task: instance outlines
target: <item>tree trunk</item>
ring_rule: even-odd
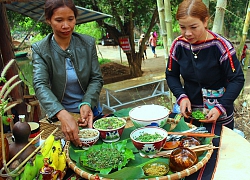
[[[248,32],[249,27],[250,13],[250,0],[248,3],[247,13],[245,19],[244,25],[243,27],[242,36],[239,47],[238,46],[237,52],[237,56],[239,60],[240,60],[243,48],[244,47]],[[244,65],[247,69],[248,68],[248,64],[245,63]]]
[[[0,32],[0,46],[2,58],[2,60],[0,63],[0,68],[3,69],[3,68],[9,61],[15,57],[14,54],[14,52],[12,46],[12,38],[10,34],[10,30],[8,24],[5,5],[2,3],[0,3],[0,13],[1,20],[0,25],[1,23]],[[14,101],[17,100],[23,99],[24,85],[25,87],[24,83],[21,83],[12,90],[10,94],[11,97]],[[20,72],[18,72],[18,68],[16,63],[14,63],[10,69],[6,74],[6,79],[9,79],[15,75],[16,75]],[[24,104],[20,104],[15,107],[17,110],[19,114],[27,114],[26,107],[26,105]],[[15,83],[17,81],[16,79]]]
[[[135,54],[131,53],[126,53],[127,57],[129,63],[130,71],[131,76],[135,78],[136,77],[141,77],[143,73],[141,69],[142,59],[139,52],[135,52]]]
[[[158,11],[160,23],[161,29],[161,35],[163,39],[163,44],[165,51],[165,59],[167,59],[168,55],[167,40],[167,33],[165,21],[165,14],[164,14],[165,12],[164,5],[162,0],[157,0]]]
[[[223,31],[224,17],[225,11],[227,4],[227,0],[217,0],[216,10],[215,17],[212,30],[213,32],[223,35]]]
[[[169,51],[173,41],[173,33],[172,22],[172,18],[171,7],[170,0],[164,0],[165,8],[165,19],[167,30],[167,51]]]

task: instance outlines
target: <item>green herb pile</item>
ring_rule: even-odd
[[[205,114],[199,110],[195,110],[197,111],[193,111],[191,115],[194,119],[205,119]]]
[[[123,139],[123,141],[116,143],[104,143],[101,145],[96,145],[91,147],[87,150],[83,152],[83,153],[80,157],[80,162],[81,166],[86,167],[92,169],[96,171],[100,171],[101,174],[108,174],[111,170],[116,169],[120,170],[123,167],[128,163],[130,159],[135,159],[135,157],[132,150],[126,148],[127,141]]]
[[[162,137],[159,133],[151,134],[147,133],[143,133],[141,134],[136,138],[135,139],[136,141],[145,142],[153,142],[158,141],[163,139],[163,135]]]
[[[94,123],[94,128],[99,129],[105,130],[110,129],[116,129],[123,126],[124,124],[125,126],[125,122],[120,119],[117,117],[108,117],[106,118],[102,118],[98,120]]]

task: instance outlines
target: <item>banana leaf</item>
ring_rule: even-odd
[[[130,138],[130,134],[135,128],[136,127],[125,128],[124,130],[120,140],[117,142],[118,144],[123,141],[126,141],[126,148],[131,150],[134,154],[134,159],[130,159],[127,163],[125,167],[121,168],[121,170],[113,169],[107,174],[106,175],[106,171],[98,174],[101,178],[102,177],[113,179],[126,179],[147,179],[155,176],[145,176],[142,167],[146,164],[152,162],[164,162],[168,164],[169,164],[169,160],[170,159],[161,157],[155,158],[149,159],[151,158],[145,158],[141,157],[138,151],[134,146]],[[92,174],[96,174],[99,172],[98,171],[94,171],[90,168],[86,167],[83,167],[80,163],[79,158],[84,155],[82,154],[87,150],[84,150],[71,144],[69,148],[69,152],[71,160],[75,162],[78,168],[82,169],[82,170]],[[170,130],[173,132],[188,130],[189,128],[183,118],[179,121],[179,122],[174,129]],[[202,140],[202,144],[207,144],[211,142],[211,138],[205,138]],[[169,132],[170,128],[170,124],[166,124],[163,128]],[[93,146],[94,149],[97,146],[102,146],[103,142],[99,140],[96,145]],[[203,159],[205,156],[207,151],[206,151],[200,156],[199,157],[199,161]],[[169,171],[168,174],[173,174],[173,172]]]

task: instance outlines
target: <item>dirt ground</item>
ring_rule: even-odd
[[[131,78],[128,76],[128,64],[126,60],[126,55],[118,47],[106,46],[98,46],[98,56],[109,59],[113,62],[101,66],[104,77],[105,84],[119,81]],[[245,71],[245,75],[246,81],[244,89],[241,96],[235,101],[235,128],[244,133],[244,137],[250,142],[250,121],[249,116],[250,85],[248,84],[250,77],[250,69]],[[165,50],[163,49],[156,48],[157,58],[153,58],[153,54],[149,48],[147,50],[148,59],[144,60],[142,66],[143,76],[152,75],[160,72],[164,73],[166,65],[165,60]],[[134,99],[138,97],[144,96],[151,93],[154,85],[148,85],[143,87],[142,87],[135,90],[122,92],[117,96],[123,100]],[[115,108],[118,110],[124,108],[129,108],[134,107],[145,104],[155,104],[166,105],[169,98],[160,96],[157,97],[130,104],[123,107]],[[100,98],[101,104],[106,103],[106,95],[104,90],[102,90]],[[104,113],[111,113],[112,111],[104,108]],[[113,99],[109,99],[111,103],[117,103]],[[165,87],[168,91],[167,85]]]

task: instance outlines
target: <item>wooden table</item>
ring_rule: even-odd
[[[230,180],[249,180],[250,178],[249,159],[250,161],[250,143],[244,138],[230,129],[224,126],[222,130],[221,143],[218,156],[219,156],[218,163],[216,169],[216,171],[214,175],[213,180],[225,180],[223,179]]]

